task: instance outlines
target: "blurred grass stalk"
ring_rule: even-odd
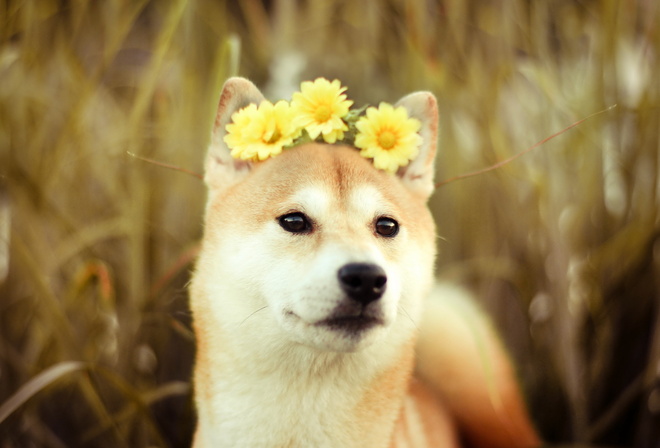
[[[4,191],[0,191],[0,283],[4,282],[8,276],[9,266],[9,247],[11,220],[11,212],[8,195]]]
[[[235,40],[227,34],[222,2],[196,5],[187,1],[159,2],[113,0],[106,2],[10,2],[0,5],[2,37],[0,76],[0,170],[2,194],[0,228],[2,232],[0,267],[9,260],[9,275],[2,277],[0,376],[0,404],[23,403],[0,424],[2,446],[68,446],[86,444],[96,446],[168,444],[190,436],[192,410],[175,411],[183,421],[166,427],[156,423],[155,401],[169,402],[181,395],[180,408],[189,407],[188,391],[176,386],[189,378],[192,350],[184,286],[190,264],[189,251],[199,233],[205,189],[199,180],[161,170],[126,156],[128,151],[200,170],[219,87],[237,59]],[[87,365],[86,374],[49,376],[52,381],[28,382],[39,374],[67,363],[81,361]],[[157,296],[151,294],[151,285],[158,285]],[[188,261],[179,266],[179,256]],[[11,234],[8,226],[11,209]]]
[[[103,2],[0,2],[0,406],[41,372],[62,362],[84,362],[88,369],[39,391],[0,424],[0,440],[7,446],[110,446],[187,445],[192,423],[191,403],[171,400],[185,395],[193,350],[185,301],[187,274],[200,231],[205,188],[193,177],[152,166],[127,156],[128,152],[200,172],[220,85],[227,76],[238,73],[256,80],[273,99],[289,96],[301,79],[340,78],[357,104],[392,101],[414,89],[431,89],[440,100],[441,124],[438,181],[494,164],[588,115],[616,104],[616,109],[588,121],[498,171],[440,187],[432,200],[440,235],[439,274],[470,286],[493,314],[518,364],[534,415],[548,441],[651,447],[660,435],[660,396],[657,367],[660,363],[659,225],[660,73],[660,6],[655,1],[377,0],[368,2],[272,0],[161,2],[114,0]]]

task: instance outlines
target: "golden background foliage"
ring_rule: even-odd
[[[393,101],[412,90],[432,90],[439,98],[441,118],[437,175],[438,181],[498,163],[594,112],[617,106],[584,122],[501,169],[439,187],[431,202],[440,229],[438,275],[471,288],[496,320],[517,364],[535,421],[551,445],[657,447],[660,437],[660,255],[659,236],[660,64],[660,5],[652,0],[587,1],[461,0],[330,0],[154,1],[143,0],[0,2],[0,447],[139,446],[187,446],[194,419],[188,384],[194,348],[185,290],[200,235],[205,188],[198,178],[133,159],[129,153],[200,172],[220,87],[227,76],[239,74],[255,80],[272,100],[289,96],[302,79],[339,78],[357,104]]]

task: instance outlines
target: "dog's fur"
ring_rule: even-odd
[[[462,446],[531,447],[539,443],[527,417],[510,364],[493,331],[480,313],[455,290],[434,286],[435,228],[426,203],[432,191],[437,128],[437,103],[432,93],[418,92],[398,102],[422,123],[423,144],[418,157],[394,176],[377,170],[352,147],[312,143],[300,145],[264,162],[250,163],[232,159],[224,142],[225,128],[235,110],[264,99],[258,89],[246,79],[234,78],[226,82],[220,100],[204,175],[209,191],[203,243],[191,290],[191,303],[198,346],[194,378],[198,423],[194,448],[227,447],[454,447]],[[387,281],[377,296],[361,301],[353,296],[341,272],[346,266],[376,270],[381,281]],[[285,230],[280,218],[292,213],[301,213],[308,218],[308,229],[300,234]],[[400,229],[395,236],[382,236],[375,230],[380,218],[397,220]],[[413,375],[417,351],[418,375]]]

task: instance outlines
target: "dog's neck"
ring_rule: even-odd
[[[198,349],[195,386],[206,399],[203,404],[198,402],[200,419],[195,446],[278,446],[295,447],[316,446],[321,447],[388,446],[397,420],[412,370],[412,350],[390,347],[385,348],[387,340],[379,347],[369,347],[357,353],[334,353],[324,352],[289,341],[275,339],[266,334],[258,344],[245,341],[243,331],[219,332],[217,328],[213,332],[223,336],[212,338],[200,338],[203,342]],[[250,328],[244,334],[254,334]]]

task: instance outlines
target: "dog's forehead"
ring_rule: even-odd
[[[375,169],[370,161],[360,156],[358,150],[347,147],[311,144],[291,149],[264,164],[262,174],[268,179],[261,184],[269,185],[268,194],[274,202],[288,202],[303,205],[306,209],[327,210],[333,207],[352,208],[356,211],[379,209],[402,199],[396,194],[403,192],[400,183],[394,176]]]
[[[299,206],[312,215],[319,216],[326,213],[336,211],[341,209],[356,214],[366,213],[371,214],[377,211],[381,213],[391,213],[393,206],[376,187],[367,183],[352,183],[349,188],[336,188],[330,184],[322,182],[313,183],[293,192],[284,202],[289,206]]]
[[[432,220],[424,201],[409,192],[397,176],[375,169],[371,161],[361,156],[356,148],[312,143],[291,148],[272,158],[254,165],[251,173],[227,193],[213,196],[207,214],[208,227],[219,228],[235,228],[239,231],[252,232],[257,224],[272,223],[273,219],[294,211],[304,212],[314,219],[319,219],[323,222],[340,224],[345,216],[352,216],[351,221],[356,223],[370,221],[378,216],[389,215],[413,232],[417,227],[432,229]]]

